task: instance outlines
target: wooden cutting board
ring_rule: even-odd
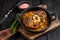
[[[36,34],[32,33],[31,33],[27,31],[22,27],[20,26],[18,30],[24,37],[25,35],[25,39],[26,38],[29,40],[33,40],[38,37],[43,35],[44,34],[45,34],[52,31],[57,28],[60,24],[60,22],[57,18],[56,20],[52,22],[49,28],[45,31],[41,33]]]

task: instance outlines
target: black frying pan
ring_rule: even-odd
[[[40,31],[35,31],[28,28],[22,23],[22,17],[25,13],[29,11],[31,11],[35,10],[33,11],[42,10],[46,12],[48,17],[47,17],[49,22],[48,25],[48,29],[49,27],[52,21],[53,21],[57,18],[56,17],[55,13],[51,13],[47,10],[39,7],[31,7],[25,10],[19,14],[17,15],[17,19],[20,23],[22,27],[26,30],[30,32],[37,33],[42,32],[46,30],[47,30],[47,27],[46,29],[41,31],[39,30]],[[55,18],[53,18],[54,15]]]
[[[0,24],[4,24],[2,23],[5,22],[10,14],[12,13],[10,12],[15,12],[15,13],[23,11],[25,9],[18,8],[18,6],[24,3],[26,3],[30,5],[29,7],[33,5],[28,1],[21,1],[23,2],[19,2],[19,3],[14,5],[7,13],[1,20],[0,18]]]

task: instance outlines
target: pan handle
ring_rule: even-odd
[[[21,17],[22,14],[18,14],[17,13],[16,18],[20,23],[21,21],[21,19],[20,21]]]
[[[54,13],[49,14],[51,15],[52,21],[56,20],[56,14]]]
[[[8,16],[12,11],[11,9],[5,16],[4,18],[0,20],[0,24],[1,24],[6,20]]]

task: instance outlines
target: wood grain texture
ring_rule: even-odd
[[[57,18],[56,20],[52,22],[49,28],[45,31],[41,33],[35,34],[29,32],[25,30],[23,29],[25,28],[20,27],[19,30],[22,34],[23,35],[30,40],[33,40],[38,37],[48,32],[50,32],[54,29],[58,27],[60,24],[59,20]]]
[[[12,35],[12,30],[10,28],[2,31],[0,31],[0,40],[9,40],[9,36],[10,38],[13,34]]]

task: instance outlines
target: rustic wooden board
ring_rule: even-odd
[[[18,31],[21,32],[22,35],[26,37],[24,38],[27,38],[29,40],[34,40],[38,37],[40,36],[41,38],[41,35],[46,34],[48,32],[50,32],[55,29],[60,25],[60,23],[58,19],[56,19],[56,20],[52,22],[49,28],[45,31],[41,33],[35,34],[28,32],[26,30],[25,31],[23,27],[20,27]]]

